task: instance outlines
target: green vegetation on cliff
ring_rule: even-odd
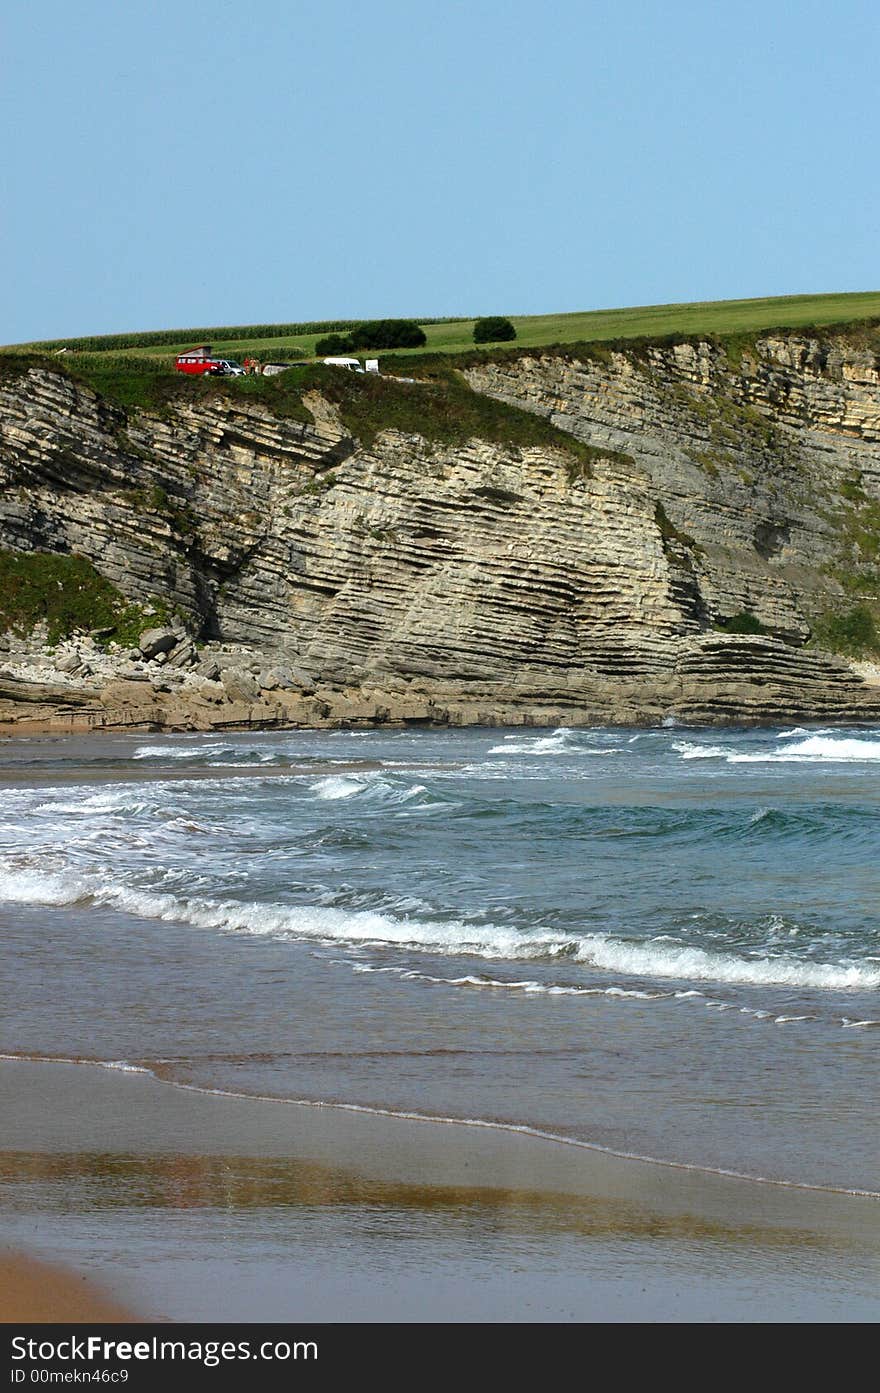
[[[815,619],[813,627],[813,641],[817,646],[852,657],[861,658],[877,655],[880,651],[880,629],[873,609],[867,604],[861,604],[843,613],[828,613]]]
[[[764,624],[750,611],[740,611],[739,613],[718,621],[715,626],[719,630],[730,634],[749,635],[765,635],[770,632]]]
[[[344,424],[353,436],[369,447],[382,430],[392,429],[442,444],[454,445],[477,439],[517,448],[537,446],[558,448],[583,463],[613,453],[588,446],[550,424],[544,418],[473,391],[457,373],[443,360],[427,369],[416,382],[402,382],[390,377],[355,374],[319,365],[297,367],[275,379],[245,379],[253,391],[270,404],[284,400],[289,393],[300,400],[307,391],[316,391],[337,406]]]
[[[97,630],[124,646],[134,644],[143,630],[153,624],[167,623],[171,616],[168,606],[158,599],[149,611],[140,606],[129,603],[113,585],[99,574],[91,563],[82,556],[41,552],[24,553],[0,549],[0,632],[8,630],[27,636],[38,624],[45,623],[48,642],[53,645],[72,634]]]
[[[64,359],[29,352],[25,354],[0,353],[0,380],[20,375],[31,368],[53,371],[92,387],[99,395],[121,407],[160,410],[171,400],[192,390],[190,382],[170,366],[158,360],[115,354],[80,354]]]
[[[542,446],[560,449],[584,466],[599,457],[614,457],[614,452],[599,450],[581,442],[532,413],[473,391],[448,362],[441,358],[424,365],[417,382],[402,382],[392,377],[353,373],[320,364],[302,364],[274,377],[192,378],[147,360],[117,355],[81,355],[65,361],[33,355],[0,354],[0,379],[36,366],[85,384],[125,411],[140,409],[161,412],[174,402],[205,402],[214,397],[259,401],[274,415],[310,423],[313,418],[303,398],[315,392],[338,407],[344,426],[367,447],[383,429],[393,429],[442,444],[463,444],[474,438],[515,447]]]

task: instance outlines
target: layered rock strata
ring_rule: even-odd
[[[816,615],[844,609],[872,586],[871,524],[880,498],[880,382],[873,352],[840,339],[829,346],[788,334],[767,337],[734,364],[723,349],[705,343],[591,356],[521,355],[465,370],[473,389],[538,413],[597,450],[592,465],[554,445],[516,449],[475,439],[456,446],[384,429],[368,448],[349,433],[334,407],[316,393],[305,399],[312,421],[274,417],[263,404],[232,394],[177,400],[158,413],[121,409],[47,365],[0,382],[0,547],[83,555],[130,600],[148,605],[158,597],[180,616],[178,681],[168,656],[119,654],[82,677],[0,661],[0,716],[8,729],[159,728],[182,729],[373,722],[556,723],[877,719],[880,687],[865,682],[846,661],[806,644]],[[725,634],[716,627],[747,612],[765,632]]]

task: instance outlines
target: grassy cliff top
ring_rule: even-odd
[[[274,377],[198,378],[180,374],[167,364],[152,359],[110,354],[79,354],[57,358],[41,354],[0,354],[0,383],[37,368],[87,386],[128,414],[139,409],[164,415],[176,405],[207,403],[216,400],[261,403],[275,416],[311,423],[313,418],[304,400],[313,391],[335,404],[349,433],[369,447],[382,430],[393,429],[440,444],[455,445],[478,439],[514,448],[538,446],[556,448],[572,457],[571,475],[588,473],[595,458],[630,459],[616,451],[595,448],[563,432],[542,417],[472,390],[448,358],[432,358],[416,382],[368,374],[355,374],[318,363],[304,363]]]
[[[880,317],[880,291],[837,294],[806,295],[678,304],[531,316],[510,316],[517,331],[517,345],[522,348],[685,335],[721,336],[751,334],[774,328],[799,328],[838,325]],[[71,352],[129,354],[166,360],[198,342],[209,341],[218,356],[237,357],[253,354],[264,360],[296,355],[314,356],[316,340],[327,332],[348,330],[355,321],[328,321],[321,323],[277,324],[207,327],[46,341],[17,346],[18,351],[53,352],[65,347]],[[473,349],[473,318],[420,321],[428,339],[426,348],[409,353],[461,353]]]
[[[738,370],[744,350],[769,330],[813,332],[824,340],[843,336],[880,354],[880,292],[831,296],[807,296],[658,307],[557,316],[539,316],[517,321],[520,332],[517,342],[476,347],[469,338],[472,321],[445,321],[426,326],[429,340],[424,348],[381,355],[383,376],[357,375],[303,361],[276,377],[195,378],[175,372],[169,346],[50,353],[36,348],[0,351],[0,379],[37,365],[84,383],[126,411],[139,408],[162,413],[175,402],[198,401],[214,395],[259,401],[276,415],[311,421],[302,396],[315,389],[336,403],[350,432],[369,445],[380,430],[391,427],[451,445],[474,437],[513,446],[552,445],[565,450],[585,465],[599,453],[537,416],[471,390],[458,369],[542,350],[565,357],[604,358],[617,348],[636,356],[671,343],[711,339],[726,351],[732,367]],[[268,340],[257,346],[263,359],[269,359]],[[417,379],[415,385],[395,379],[407,376]],[[91,342],[118,343],[116,338]]]

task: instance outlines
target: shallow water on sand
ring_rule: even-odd
[[[628,1153],[813,1185],[880,1190],[876,1109],[880,1016],[880,730],[699,731],[671,728],[654,730],[284,733],[17,742],[2,748],[2,765],[17,776],[0,794],[0,919],[5,964],[0,1049],[8,1053],[99,1058],[203,1086],[519,1125]]]

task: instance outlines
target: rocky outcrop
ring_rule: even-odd
[[[191,728],[380,721],[558,723],[682,720],[869,719],[880,716],[880,688],[864,682],[848,663],[807,644],[817,618],[875,596],[873,529],[880,500],[880,380],[873,351],[840,337],[827,344],[787,334],[766,337],[733,361],[729,351],[708,343],[612,352],[522,354],[464,369],[472,389],[545,416],[560,429],[559,444],[514,448],[478,440],[452,446],[387,428],[367,447],[350,434],[333,405],[316,394],[304,399],[312,420],[273,416],[265,405],[237,395],[181,398],[157,413],[115,407],[49,364],[0,381],[0,547],[83,555],[130,600],[146,605],[158,598],[179,616],[179,633],[143,639],[134,677],[131,654],[118,655],[119,673],[63,686],[67,707],[37,694],[22,668],[0,679],[0,723]],[[565,449],[566,433],[595,448],[591,466]],[[724,633],[718,627],[745,614],[764,632]]]
[[[880,539],[880,375],[874,350],[837,337],[827,344],[790,335],[764,337],[733,364],[725,348],[704,342],[628,353],[596,350],[596,358],[529,357],[473,368],[465,373],[473,388],[543,415],[564,431],[593,446],[630,452],[683,546],[675,549],[690,572],[693,618],[717,620],[748,610],[776,635],[801,643],[809,637],[811,614],[842,603],[845,595],[834,570],[858,577],[876,590],[877,543]],[[859,503],[868,507],[875,539],[863,556],[846,532],[858,532]]]

